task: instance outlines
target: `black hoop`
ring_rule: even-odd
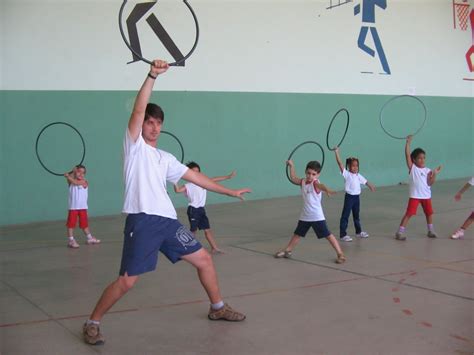
[[[187,0],[182,0],[188,8],[191,13],[195,23],[196,31],[196,36],[194,44],[188,54],[187,53],[184,57],[177,61],[172,63],[168,63],[169,66],[177,66],[189,58],[194,51],[198,43],[199,37],[199,26],[197,18],[194,11],[190,5]],[[128,0],[124,0],[120,8],[119,13],[119,27],[121,35],[126,45],[132,53],[142,61],[151,65],[153,64],[153,62],[144,58],[138,53],[133,49],[125,35],[123,28],[122,21],[122,17],[124,8]],[[154,1],[157,2],[157,0]]]
[[[332,151],[333,151],[336,149],[329,146],[329,134],[333,123],[335,119],[341,111],[344,111],[346,113],[347,117],[345,131],[340,141],[337,145],[336,147],[339,147],[342,143],[344,140],[348,130],[349,125],[350,117],[348,110],[344,108],[342,108],[336,112],[331,121],[327,131],[326,142],[327,148]]]
[[[302,146],[306,144],[313,144],[317,145],[320,149],[322,154],[321,169],[323,168],[325,159],[325,155],[323,147],[318,143],[314,141],[306,141],[296,146],[290,154],[287,160],[291,160],[292,157],[295,152]],[[289,172],[289,167],[287,164],[286,169],[286,174],[289,181],[294,184],[297,185],[291,180]]]
[[[421,99],[415,96],[411,95],[401,95],[390,98],[385,104],[384,104],[381,110],[379,115],[379,119],[380,125],[383,131],[389,136],[396,139],[406,139],[406,136],[403,137],[395,136],[388,132],[383,125],[383,113],[386,106],[393,101],[397,99],[406,97],[414,99],[419,102],[422,106],[424,111],[424,118],[423,122],[416,132],[415,130],[415,132],[411,135],[413,136],[419,133],[424,126],[426,122],[427,118],[427,110],[425,105]]]
[[[166,131],[161,131],[162,134],[166,134],[174,138],[178,143],[180,147],[181,151],[181,158],[180,162],[183,163],[184,159],[184,150],[183,146],[181,142],[178,138],[178,137],[171,133]]]
[[[86,148],[84,140],[82,136],[78,130],[70,124],[65,122],[54,122],[49,124],[44,127],[43,128],[38,135],[36,140],[35,149],[37,158],[42,167],[48,172],[54,175],[59,176],[64,176],[64,172],[60,173],[53,172],[53,171],[47,168],[41,159],[39,155],[38,149],[38,145],[40,137],[45,130],[49,127],[55,125],[64,125],[69,127],[73,129],[79,136],[82,142],[83,148],[83,152],[81,160],[77,165],[81,165],[83,163],[85,156],[86,152]]]

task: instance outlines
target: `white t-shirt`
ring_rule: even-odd
[[[472,177],[471,178],[469,182],[470,185],[473,186],[474,186],[474,176]]]
[[[361,174],[357,173],[353,173],[349,171],[344,168],[342,172],[342,176],[344,177],[345,181],[345,192],[351,195],[360,195],[361,191],[361,189],[360,184],[364,185],[368,182],[367,181]]]
[[[189,202],[188,205],[193,207],[195,208],[204,207],[206,202],[207,191],[203,188],[192,183],[186,183],[185,185],[186,191],[185,193],[187,197]]]
[[[319,180],[316,180],[312,183],[306,184],[306,180],[302,178],[301,189],[304,204],[299,220],[311,222],[316,221],[321,221],[326,219],[323,212],[321,203],[322,199],[322,191],[316,190],[313,183],[319,183]]]
[[[428,176],[431,171],[428,167],[423,168],[419,168],[414,164],[413,164],[409,174],[410,198],[425,199],[431,199],[431,188],[428,184]]]
[[[177,215],[174,207],[168,195],[166,188],[166,181],[176,184],[188,169],[185,165],[181,164],[174,156],[169,153],[146,144],[140,132],[138,139],[134,142],[127,127],[124,142],[124,175],[125,191],[123,212],[128,214],[135,213],[143,213],[176,219]]]
[[[88,202],[88,187],[84,187],[80,185],[69,184],[69,191],[68,206],[69,210],[77,210],[88,209],[87,200]]]

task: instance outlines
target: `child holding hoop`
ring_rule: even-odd
[[[463,239],[465,230],[471,225],[474,220],[474,211],[471,211],[471,213],[469,217],[465,220],[463,224],[456,232],[451,235],[451,239]],[[456,201],[460,201],[462,197],[462,194],[468,190],[473,184],[474,186],[474,177],[470,177],[472,178],[456,193],[455,198]]]
[[[94,244],[99,244],[101,241],[92,236],[88,224],[88,218],[87,211],[88,207],[87,203],[88,197],[88,183],[85,178],[86,172],[85,166],[81,165],[76,165],[72,171],[64,174],[65,177],[69,186],[69,192],[68,205],[69,209],[67,223],[68,247],[76,249],[80,247],[73,235],[77,222],[79,218],[79,225],[87,239],[86,243],[89,245]]]
[[[224,253],[224,251],[218,248],[212,233],[207,215],[205,209],[207,190],[193,183],[189,182],[182,186],[175,184],[174,189],[176,193],[184,193],[188,200],[189,201],[187,210],[187,214],[190,225],[190,230],[195,236],[198,229],[200,230],[204,230],[205,237],[211,247],[211,254]],[[236,174],[233,170],[229,175],[210,178],[212,181],[217,182],[233,178]],[[197,172],[201,172],[200,166],[196,162],[192,161],[186,164],[188,168]]]
[[[420,148],[416,148],[410,154],[410,146],[413,136],[409,135],[406,139],[405,152],[406,163],[409,171],[409,182],[410,196],[406,212],[402,219],[398,230],[395,235],[396,240],[406,240],[405,232],[408,222],[412,216],[416,215],[417,207],[421,202],[426,219],[428,231],[426,235],[430,238],[436,238],[437,236],[433,227],[433,210],[431,200],[431,187],[435,182],[437,174],[441,171],[442,166],[439,166],[433,170],[431,170],[425,166],[425,151]]]
[[[318,239],[326,238],[331,245],[336,250],[337,256],[336,263],[341,264],[345,262],[346,258],[336,238],[329,230],[327,226],[321,203],[323,190],[329,196],[336,194],[318,180],[321,172],[321,164],[317,161],[312,161],[308,162],[305,171],[306,178],[300,178],[296,176],[293,160],[288,160],[287,163],[290,167],[290,178],[293,183],[300,186],[303,199],[303,208],[294,234],[286,247],[275,254],[274,258],[290,258],[293,250],[301,238],[305,236],[309,229],[312,228],[316,234]]]
[[[360,185],[367,185],[371,191],[375,191],[375,186],[368,182],[359,172],[359,159],[355,157],[350,157],[346,159],[346,166],[344,167],[339,154],[339,147],[335,147],[335,157],[341,173],[345,180],[345,196],[343,209],[340,220],[340,239],[345,242],[350,242],[354,239],[347,234],[348,220],[352,210],[353,219],[356,232],[356,237],[363,238],[368,238],[369,234],[362,230],[359,214],[360,210],[360,199],[361,189]]]

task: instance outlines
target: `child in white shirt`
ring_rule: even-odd
[[[342,175],[345,180],[345,196],[343,209],[340,220],[340,237],[342,241],[349,242],[353,240],[347,233],[348,219],[352,210],[353,219],[356,232],[356,237],[363,238],[368,238],[369,234],[362,230],[359,214],[360,212],[360,199],[361,189],[360,185],[367,185],[371,191],[375,191],[375,186],[368,182],[359,172],[359,159],[354,157],[350,157],[346,159],[346,167],[343,166],[339,153],[339,148],[336,147],[335,152],[336,160]]]
[[[216,241],[215,241],[205,209],[207,190],[195,184],[189,182],[182,186],[174,185],[174,189],[176,193],[184,193],[188,200],[189,201],[187,211],[188,218],[190,225],[190,230],[195,236],[198,229],[203,230],[206,238],[211,247],[211,253],[215,254],[218,253],[224,253],[224,251],[218,248]],[[218,182],[232,178],[237,174],[233,170],[229,175],[210,178],[215,182]],[[200,166],[196,162],[192,161],[187,164],[188,168],[198,172],[201,172]]]
[[[405,232],[406,226],[411,217],[416,214],[418,205],[421,203],[426,218],[428,231],[426,235],[430,238],[436,238],[437,236],[434,231],[432,214],[434,213],[431,202],[431,187],[435,182],[437,174],[441,171],[442,166],[438,166],[435,170],[431,170],[425,166],[425,152],[422,148],[417,148],[410,153],[410,144],[413,136],[409,135],[406,140],[405,151],[405,156],[407,165],[409,172],[409,180],[410,196],[406,212],[402,219],[398,230],[395,235],[396,240],[406,240]]]

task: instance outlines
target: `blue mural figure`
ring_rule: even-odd
[[[391,74],[390,70],[382,45],[375,26],[362,26],[360,32],[358,40],[358,47],[368,54],[374,57],[376,53],[377,53],[381,63],[382,67],[386,74]],[[385,10],[387,6],[387,0],[362,0],[362,23],[375,24],[375,7],[377,6]],[[369,28],[376,48],[376,52],[372,48],[368,47],[365,43]],[[358,15],[360,12],[361,5],[359,4],[354,7],[354,16]]]

